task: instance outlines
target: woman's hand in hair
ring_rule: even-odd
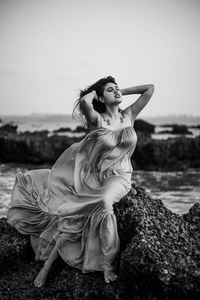
[[[97,94],[95,90],[93,90],[93,91],[88,93],[81,98],[81,102],[84,101],[90,102],[94,99],[98,100],[98,98]]]
[[[88,93],[84,96],[81,98],[80,102],[80,106],[87,120],[90,125],[96,125],[98,121],[98,115],[97,111],[94,110],[92,102],[94,98],[95,99],[98,100],[98,98],[97,94],[95,90],[91,91],[93,92]]]

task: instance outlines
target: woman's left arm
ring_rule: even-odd
[[[155,88],[153,84],[149,84],[147,85],[143,85],[126,88],[121,90],[122,95],[141,94],[141,95],[134,103],[127,107],[124,111],[126,112],[132,117],[133,121],[134,121],[137,116],[146,105],[149,101],[153,94]]]

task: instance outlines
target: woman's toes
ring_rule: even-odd
[[[34,281],[34,286],[37,287],[42,287],[43,285],[43,283],[42,283],[37,280]]]
[[[117,276],[117,275],[112,272],[105,272],[104,275],[105,282],[108,283],[113,281],[116,280]]]

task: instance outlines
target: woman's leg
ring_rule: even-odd
[[[102,198],[102,205],[106,215],[102,223],[100,228],[101,248],[102,255],[101,256],[101,260],[102,266],[104,270],[104,278],[106,283],[112,282],[112,281],[116,280],[117,276],[113,271],[115,267],[118,257],[120,245],[119,237],[118,234],[116,217],[113,211],[113,204],[118,201],[127,194],[129,190],[123,180],[121,181],[118,179],[112,178],[107,182],[105,192]],[[107,215],[106,213],[107,210]]]
[[[106,214],[100,226],[101,253],[100,262],[100,263],[104,272],[104,278],[106,283],[108,283],[114,281],[117,277],[117,276],[114,272],[119,252],[120,243],[118,234],[117,229],[117,224],[115,214],[114,216],[114,213],[109,214],[110,213]]]
[[[44,285],[45,284],[48,273],[53,263],[58,257],[59,256],[58,252],[56,248],[56,246],[54,246],[54,247],[50,254],[48,258],[45,262],[42,269],[41,269],[36,278],[34,281],[34,283],[35,287],[40,287]]]

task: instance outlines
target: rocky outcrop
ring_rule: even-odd
[[[155,129],[155,125],[151,124],[150,123],[145,121],[141,119],[137,119],[136,121],[135,119],[134,126],[135,130],[138,131],[146,132],[150,133],[154,133]]]
[[[81,126],[77,126],[73,131],[70,127],[61,127],[55,130],[52,131],[55,133],[65,132],[80,133],[86,133],[87,131],[85,127]]]
[[[148,170],[183,170],[189,168],[200,168],[200,137],[192,138],[183,138],[170,139],[166,140],[154,140],[149,138],[145,139],[144,138],[142,143],[138,142],[136,149],[132,157],[132,161],[134,168]]]
[[[62,132],[60,133],[65,132],[71,132],[71,128],[69,127],[61,127],[52,131],[55,133],[59,133]]]
[[[173,124],[169,125],[162,125],[162,127],[170,127],[173,129],[169,130],[165,130],[158,133],[161,134],[167,133],[171,134],[179,134],[183,135],[187,134],[188,136],[188,134],[192,135],[192,132],[187,129],[189,128],[185,125],[176,124]]]
[[[200,205],[196,204],[190,209],[189,213],[182,216],[173,213],[164,206],[161,200],[153,200],[142,188],[138,187],[132,191],[118,203],[113,206],[117,218],[119,235],[121,242],[121,250],[117,272],[118,279],[110,284],[105,284],[102,273],[96,272],[88,274],[83,274],[79,271],[71,268],[60,260],[55,265],[47,281],[46,286],[38,290],[34,287],[32,283],[42,265],[40,262],[34,261],[33,252],[30,246],[29,239],[19,234],[6,223],[6,219],[2,219],[0,223],[1,234],[0,239],[1,244],[0,261],[2,268],[0,283],[0,299],[82,299],[88,300],[97,299],[125,300],[140,299],[159,299],[163,300],[178,299],[200,299],[200,253],[199,249],[200,235]]]
[[[17,128],[18,126],[12,123],[7,123],[0,126],[0,133],[4,133],[6,135],[10,133],[17,133]]]
[[[0,132],[0,163],[12,162],[17,163],[48,164],[53,164],[64,151],[72,144],[81,140],[84,136],[85,132],[83,127],[78,127],[70,133],[76,133],[81,134],[78,136],[75,134],[71,136],[50,135],[48,131],[44,130],[45,131],[25,132],[20,134],[7,132],[6,134]],[[138,141],[135,152],[132,157],[132,162],[135,169],[154,170],[183,170],[189,168],[200,168],[200,137],[192,138],[188,138],[184,137],[165,140],[155,140],[151,138],[151,134],[147,131],[137,131]],[[62,131],[66,129],[65,128],[60,130]]]
[[[49,136],[47,135],[48,131],[42,132],[36,132],[32,133],[26,132],[22,134],[18,134],[0,135],[0,162],[5,162],[28,163],[38,164],[49,163],[54,163],[56,160],[63,152],[66,149],[72,144],[81,140],[81,137],[73,137],[59,136],[55,135]]]

